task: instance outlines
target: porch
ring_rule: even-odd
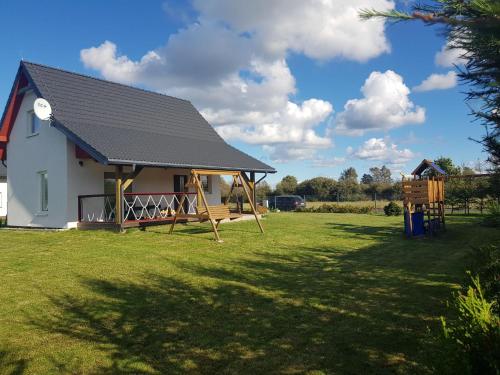
[[[255,218],[262,232],[263,230],[256,208],[255,184],[255,173],[248,175],[244,172],[238,171],[214,170],[190,170],[189,175],[173,174],[173,183],[174,191],[132,191],[149,184],[134,184],[146,168],[136,167],[126,173],[122,166],[116,166],[113,178],[113,184],[114,193],[106,192],[102,194],[84,194],[78,196],[78,229],[109,229],[122,231],[128,228],[167,224],[171,225],[170,234],[176,223],[191,221],[210,221],[216,240],[220,241],[217,229],[220,222],[244,218],[250,215]],[[221,199],[220,186],[220,175],[229,176],[232,180],[230,191],[223,203]],[[238,189],[240,193],[235,204],[230,205],[230,197],[235,194]],[[250,212],[244,212],[242,203],[246,200],[250,208]],[[106,185],[109,191],[110,181]]]

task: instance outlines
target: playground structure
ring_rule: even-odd
[[[445,228],[445,190],[444,181],[446,174],[441,168],[430,160],[424,159],[416,169],[412,173],[412,179],[402,177],[402,186],[404,213],[405,233],[408,237],[426,235],[424,234],[433,235],[438,231]],[[422,176],[423,172],[431,168],[437,173],[437,176]]]

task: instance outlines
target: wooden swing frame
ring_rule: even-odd
[[[186,196],[182,196],[177,209],[168,234],[172,234],[176,223],[178,219],[196,219],[199,221],[210,221],[216,242],[223,242],[220,237],[218,230],[218,226],[222,220],[226,219],[237,218],[229,213],[228,203],[233,190],[237,187],[241,187],[247,198],[261,233],[265,232],[256,210],[255,193],[255,183],[247,177],[245,173],[240,171],[206,170],[193,169],[191,172],[189,182],[184,186],[196,189],[197,199],[196,214],[183,213],[183,207]],[[224,205],[212,206],[208,204],[200,178],[201,175],[219,175],[232,176],[233,180],[230,191]],[[238,217],[242,216],[240,211]]]

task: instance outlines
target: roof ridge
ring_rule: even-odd
[[[141,91],[152,94],[158,95],[163,97],[167,97],[182,101],[188,102],[188,103],[192,104],[190,100],[177,97],[146,89],[141,88],[134,86],[125,84],[118,82],[96,77],[86,74],[75,72],[60,68],[53,67],[48,65],[25,60],[21,60],[21,64],[28,64],[59,71],[62,72],[91,79],[102,82],[117,85],[128,88]]]

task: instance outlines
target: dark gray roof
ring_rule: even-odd
[[[123,163],[130,164],[223,169],[263,172],[275,172],[274,168],[236,149],[225,142],[189,101],[87,76],[24,61],[20,63],[38,95],[48,100],[53,109],[54,124],[79,146],[101,162],[113,164]]]
[[[412,175],[416,175],[420,176],[423,172],[429,168],[431,168],[438,172],[439,174],[446,175],[446,172],[439,166],[432,161],[433,160],[424,159],[416,168],[412,173]]]

